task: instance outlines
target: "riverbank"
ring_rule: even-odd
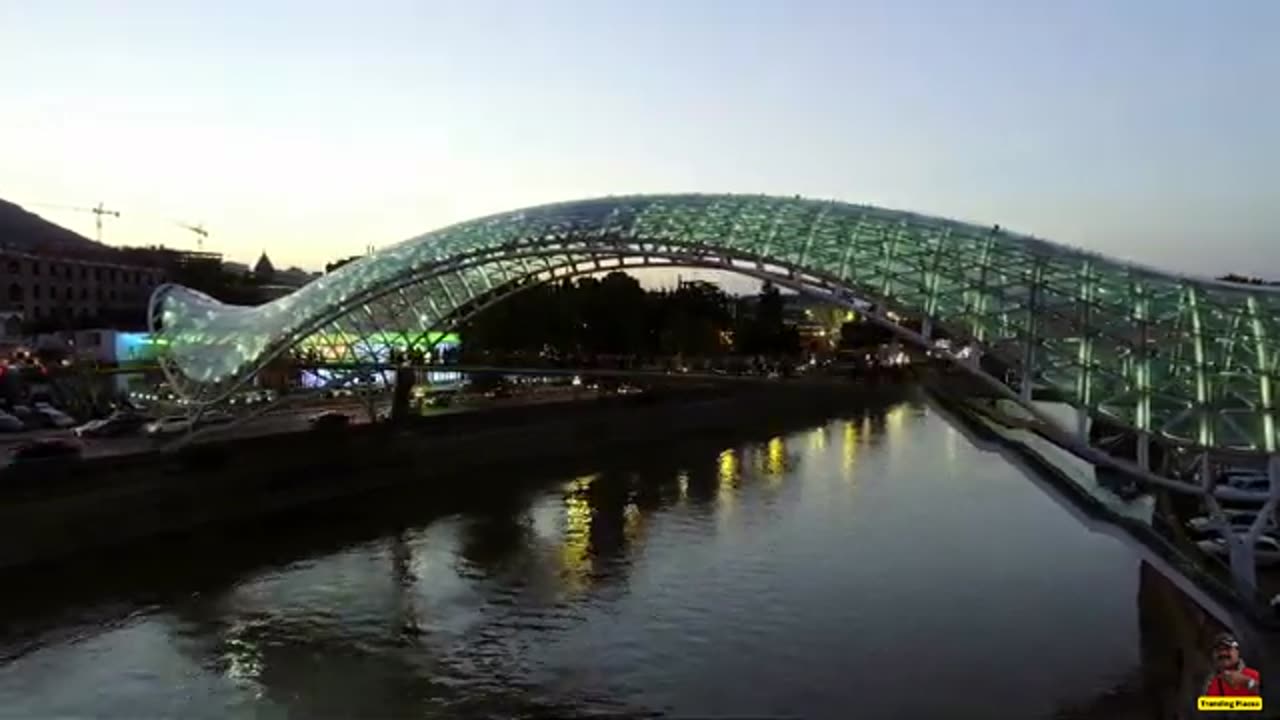
[[[703,388],[604,398],[587,402],[524,406],[412,419],[405,423],[357,426],[334,432],[308,431],[203,443],[173,453],[118,456],[40,469],[38,473],[8,473],[0,499],[0,571],[70,559],[89,550],[100,551],[174,534],[186,534],[227,523],[266,523],[325,503],[342,502],[395,487],[439,486],[441,494],[492,493],[503,489],[470,487],[462,480],[468,472],[484,468],[528,468],[551,463],[584,465],[606,463],[611,453],[647,446],[666,452],[672,442],[683,437],[734,433],[822,420],[875,391],[862,388],[787,386],[740,388]]]
[[[1279,673],[1280,621],[1254,598],[1242,598],[1224,578],[1210,574],[1184,556],[1177,545],[1158,530],[1158,524],[1123,514],[1088,490],[1058,458],[1049,458],[1032,446],[1027,433],[1004,427],[999,410],[980,401],[956,396],[925,383],[931,402],[976,443],[991,447],[1042,478],[1082,519],[1115,529],[1109,533],[1140,550],[1144,558],[1140,601],[1150,603],[1152,613],[1160,617],[1159,632],[1143,634],[1143,652],[1154,657],[1146,662],[1147,685],[1164,710],[1190,713],[1204,677],[1210,673],[1207,650],[1214,635],[1228,629],[1240,636],[1250,662],[1266,675]],[[1228,619],[1215,618],[1203,604],[1170,601],[1172,596],[1189,597],[1195,589],[1205,602],[1217,605]],[[1280,698],[1268,697],[1271,704]],[[1186,714],[1169,717],[1191,717]]]

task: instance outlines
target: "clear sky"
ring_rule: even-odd
[[[0,197],[22,204],[92,205],[101,200],[125,214],[105,232],[108,243],[195,245],[171,220],[205,223],[213,234],[208,247],[247,261],[266,248],[278,265],[313,266],[472,216],[544,202],[613,193],[693,191],[793,194],[871,203],[993,224],[1182,271],[1213,273],[1235,270],[1280,277],[1280,3],[1276,0],[1067,0],[926,1],[580,0],[341,1],[0,0]],[[46,217],[93,236],[92,215],[36,208]]]

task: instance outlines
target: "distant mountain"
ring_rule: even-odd
[[[59,252],[86,253],[111,253],[114,249],[44,219],[10,202],[0,200],[0,246],[26,252],[55,253]]]

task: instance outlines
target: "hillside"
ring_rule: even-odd
[[[110,248],[29,212],[17,205],[0,199],[0,246],[27,252],[37,251],[46,252],[71,252],[76,254],[110,252]]]

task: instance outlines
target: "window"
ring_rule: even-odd
[[[34,319],[41,319],[44,314],[42,306],[34,306],[32,312]]]
[[[105,290],[100,286],[96,289],[97,299],[100,302],[105,299]]]
[[[64,277],[68,280],[73,279],[73,268],[69,265],[64,266]]]
[[[89,274],[88,269],[89,268],[85,266],[81,266],[80,270],[81,280],[88,280]]]
[[[31,287],[31,296],[33,300],[39,300],[41,296],[40,289],[40,285],[36,284]]]
[[[111,290],[108,295],[109,301],[113,302],[117,299],[117,295],[115,290]]]
[[[69,301],[73,299],[73,288],[69,286],[65,287],[65,300]]]
[[[8,272],[15,275],[20,273],[20,266],[18,261],[14,260],[10,260],[8,263]]]
[[[31,262],[31,271],[32,275],[40,275],[40,268],[39,261],[33,260]]]
[[[102,279],[102,267],[94,267],[94,279],[100,282]]]
[[[9,300],[12,302],[21,303],[24,299],[24,295],[22,287],[16,283],[12,283],[9,287]]]
[[[80,301],[87,301],[89,296],[88,289],[84,287],[81,287],[80,292]]]

